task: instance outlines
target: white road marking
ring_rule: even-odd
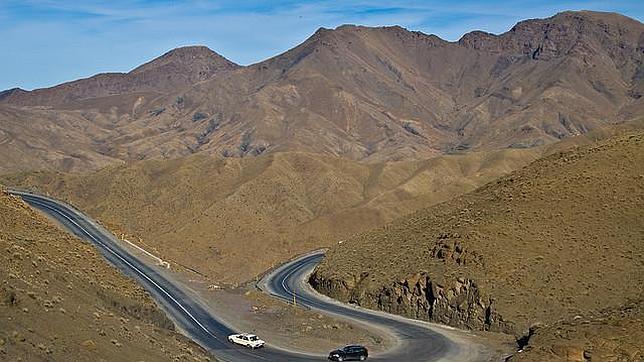
[[[298,270],[298,268],[294,268],[282,279],[281,284],[283,288],[285,291],[293,296],[295,296],[295,293],[291,289],[287,287],[285,283],[290,277],[294,272]]]
[[[85,233],[97,243],[103,246],[107,250],[119,259],[126,264],[151,283],[159,290],[174,302],[187,315],[200,327],[208,334],[217,340],[221,341],[200,322],[178,301],[167,291],[144,273],[112,249],[107,245],[96,238],[87,230],[74,221],[74,220],[65,214],[56,210],[50,206],[33,199],[31,201],[55,212],[64,217]]]
[[[96,225],[88,218],[81,213],[68,206],[63,203],[53,199],[28,192],[13,189],[9,189],[10,193],[24,196],[31,197],[30,201],[43,207],[57,214],[62,216],[76,226],[80,230],[81,230],[93,240],[130,267],[140,275],[151,283],[171,300],[202,329],[209,335],[223,344],[226,344],[209,330],[200,322],[177,300],[166,290],[143,272],[120,255],[106,244],[94,237],[88,230],[81,226],[71,218],[61,211],[55,208],[58,207],[73,214],[77,217],[87,222],[91,225],[96,228],[96,232],[100,234],[105,234],[100,229],[100,227]],[[266,357],[237,349],[235,349],[236,352],[246,356],[261,360],[266,360]],[[230,360],[227,356],[215,356],[220,360]],[[57,207],[53,207],[39,200],[45,200],[54,204]]]

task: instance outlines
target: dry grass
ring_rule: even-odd
[[[318,271],[321,278],[343,280],[348,287],[356,289],[357,298],[377,298],[381,289],[420,272],[426,272],[440,285],[449,286],[459,277],[474,280],[480,289],[493,298],[497,312],[514,325],[517,333],[522,333],[536,323],[550,324],[579,314],[606,309],[618,309],[630,299],[641,300],[644,286],[644,134],[640,131],[632,134],[609,139],[593,145],[579,147],[546,157],[463,196],[407,216],[383,227],[357,236],[331,249]]]
[[[344,159],[301,153],[280,153],[244,159],[199,156],[167,161],[146,161],[111,167],[86,175],[73,175],[39,172],[4,178],[7,184],[36,188],[69,201],[116,231],[142,238],[145,246],[180,264],[189,266],[212,278],[217,283],[237,283],[250,279],[273,265],[303,251],[330,245],[339,239],[381,224],[403,214],[473,189],[536,158],[541,150],[506,150],[495,152],[448,156],[428,160],[374,164],[364,164]]]
[[[536,330],[524,352],[516,355],[511,361],[523,361],[527,362],[538,361],[582,361],[641,362],[644,358],[644,350],[641,345],[644,340],[644,300],[641,299],[616,308],[586,313],[562,320],[550,325]]]
[[[54,226],[51,222],[18,199],[0,190],[0,291],[0,360],[26,360],[30,361],[73,360],[79,361],[102,360],[113,360],[115,355],[124,360],[207,360],[207,355],[203,350],[172,330],[174,326],[157,307],[147,293],[133,281],[123,276],[118,270],[107,264],[93,247]]]

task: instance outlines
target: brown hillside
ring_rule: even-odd
[[[415,213],[383,227],[357,236],[331,249],[313,277],[313,282],[319,290],[339,299],[352,301],[367,307],[463,327],[504,331],[521,335],[531,326],[562,323],[561,331],[571,326],[564,321],[606,310],[618,311],[630,300],[641,300],[644,295],[644,135],[641,131],[546,157],[466,195]],[[626,348],[634,342],[642,352],[642,343],[628,338],[615,340],[611,348]],[[612,336],[609,328],[598,327],[601,334],[592,343],[601,343]],[[623,323],[642,328],[641,320]],[[618,345],[626,339],[628,345]]]
[[[188,49],[160,58],[125,75],[127,86],[118,81],[103,81],[104,76],[70,83],[39,92],[9,91],[0,96],[3,107],[54,105],[40,123],[34,123],[30,113],[15,112],[0,121],[0,131],[13,123],[23,124],[22,131],[12,134],[24,143],[22,132],[29,134],[41,124],[50,126],[52,138],[62,138],[76,129],[58,125],[55,117],[75,117],[77,123],[90,123],[81,149],[95,160],[105,156],[123,160],[181,157],[200,152],[228,156],[255,156],[265,152],[300,151],[378,162],[388,160],[423,159],[445,153],[508,148],[528,148],[584,133],[601,126],[630,119],[643,113],[642,43],[644,26],[639,21],[615,14],[588,12],[567,12],[545,19],[526,20],[499,36],[472,31],[457,42],[446,42],[437,37],[396,27],[375,28],[351,26],[320,30],[296,48],[257,64],[229,71],[218,70],[236,68],[202,49]],[[54,158],[71,158],[77,166],[100,167],[102,163],[79,160],[65,147],[49,141]],[[191,52],[205,53],[204,60],[191,62]],[[157,81],[158,74],[169,74],[176,81]],[[18,143],[12,152],[30,153],[28,148]],[[41,164],[27,160],[26,167],[41,169]],[[0,144],[0,154],[10,145]],[[56,162],[48,168],[61,167]]]
[[[377,28],[343,26],[333,30],[321,29],[301,45],[279,56],[199,85],[181,95],[185,108],[165,115],[178,122],[195,137],[190,142],[194,148],[233,155],[257,154],[268,150],[301,149],[370,160],[426,157],[447,151],[481,148],[530,147],[586,132],[611,120],[627,119],[643,111],[637,87],[641,86],[641,42],[644,26],[638,21],[614,14],[572,12],[559,14],[551,18],[524,21],[502,35],[480,37],[480,31],[467,35],[458,43],[449,43],[436,37],[395,27]],[[217,129],[205,133],[209,126],[190,127],[190,117],[196,112],[212,115]],[[168,110],[174,102],[163,105]]]
[[[110,147],[105,145],[105,141],[111,137],[110,131],[102,127],[101,123],[88,119],[75,112],[37,109],[23,109],[10,106],[0,105],[0,174],[11,172],[34,170],[53,169],[64,171],[77,171],[100,168],[112,163],[120,162],[119,155],[110,155]],[[102,123],[106,125],[110,121],[106,119]]]
[[[61,230],[18,199],[0,190],[0,291],[0,360],[15,361],[33,361],[70,360],[80,361],[113,360],[115,355],[124,360],[209,360],[203,350],[172,330],[173,326],[144,290],[107,263],[93,247]]]
[[[428,160],[370,164],[306,153],[276,153],[253,158],[231,158],[223,159],[199,155],[170,161],[146,161],[110,167],[86,175],[69,175],[53,173],[28,173],[5,179],[8,184],[36,188],[69,201],[116,230],[143,238],[146,245],[175,261],[198,270],[219,282],[242,282],[262,272],[273,264],[310,249],[328,245],[339,238],[374,227],[401,215],[473,189],[533,160],[540,154],[535,150],[503,150],[494,152],[444,156]]]
[[[624,362],[628,361],[639,362],[643,360],[642,342],[644,338],[644,300],[640,299],[615,308],[591,312],[561,320],[550,325],[534,328],[528,344],[524,349],[524,353],[516,354],[510,361],[532,361],[536,362],[545,361],[559,362],[570,361],[607,361]]]
[[[95,76],[66,83],[53,87],[27,91],[17,90],[0,96],[0,100],[16,105],[27,106],[48,106],[69,107],[71,103],[82,100],[134,93],[141,93],[150,92],[157,95],[174,91],[207,79],[215,75],[240,67],[204,46],[190,46],[171,50],[163,55],[126,73],[103,73]]]

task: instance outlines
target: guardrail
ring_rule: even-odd
[[[135,244],[128,240],[124,238],[120,239],[125,242],[134,248],[144,253],[157,261],[157,265],[164,267],[167,269],[171,268],[170,267],[170,263],[161,259],[161,258],[151,253]]]
[[[58,200],[52,198],[47,195],[43,195],[29,190],[25,190],[16,188],[6,188],[7,192],[14,195],[29,195],[46,199],[55,202],[64,204],[68,207],[74,210],[75,212],[80,213],[77,208],[70,204],[62,201]],[[119,240],[123,241],[132,247],[148,256],[156,261],[157,265],[170,269],[170,263],[151,253],[146,250],[123,237],[119,238]]]

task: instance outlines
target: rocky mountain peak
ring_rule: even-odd
[[[476,31],[465,34],[458,42],[462,46],[478,50],[494,53],[506,53],[510,55],[530,57],[535,60],[548,60],[565,55],[592,56],[601,52],[618,61],[631,57],[644,30],[644,26],[640,22],[618,14],[586,11],[566,11],[544,19],[531,19],[519,22],[507,32],[497,35],[480,31]]]
[[[188,46],[176,48],[167,52],[159,57],[134,69],[130,74],[134,74],[152,70],[171,64],[177,67],[183,68],[200,67],[205,67],[217,69],[232,69],[240,66],[215,52],[205,46],[199,45],[195,46]]]
[[[28,92],[18,87],[14,87],[16,88],[13,88],[3,91],[0,92],[0,101],[1,101],[6,98],[10,97],[13,95],[18,94],[22,94]]]

